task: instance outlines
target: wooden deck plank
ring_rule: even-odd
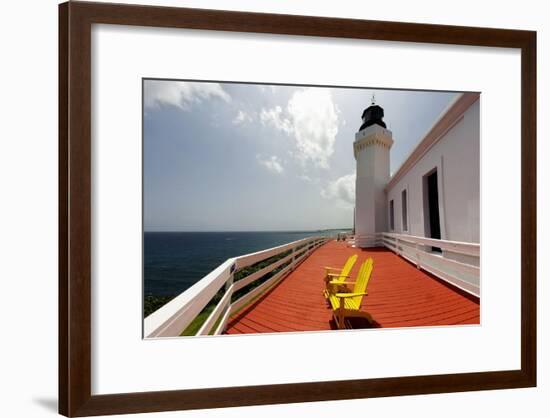
[[[324,266],[341,267],[348,257],[354,254],[359,256],[350,276],[356,277],[361,263],[371,256],[374,261],[374,268],[368,288],[369,295],[363,298],[362,310],[369,312],[374,319],[377,327],[398,327],[469,324],[479,324],[480,320],[479,300],[456,289],[410,263],[385,248],[362,249],[352,248],[341,242],[331,241],[315,251],[281,282],[247,308],[231,317],[227,329],[227,334],[329,330],[335,328],[331,309],[322,295],[324,284]],[[365,327],[367,323],[360,323],[357,327]]]

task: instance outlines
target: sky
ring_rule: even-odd
[[[144,230],[149,231],[297,231],[352,228],[355,193],[355,162],[352,143],[361,124],[361,114],[370,104],[374,93],[376,103],[384,108],[386,127],[393,132],[394,144],[390,152],[390,172],[394,173],[424,136],[442,112],[456,98],[456,93],[324,87],[314,87],[161,80],[143,80],[143,108]]]

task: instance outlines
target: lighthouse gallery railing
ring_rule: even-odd
[[[248,304],[282,279],[317,248],[325,243],[330,238],[318,236],[300,240],[269,249],[233,258],[227,260],[206,276],[188,289],[144,319],[144,338],[179,336],[197,317],[216,295],[223,294],[207,318],[200,327],[196,335],[219,335],[224,331],[231,315]],[[246,268],[278,256],[283,256],[243,277],[239,274],[239,280],[234,281],[236,274],[241,273]],[[246,290],[249,285],[257,282],[277,269],[276,273],[255,288]]]

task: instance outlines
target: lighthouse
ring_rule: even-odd
[[[388,231],[388,216],[387,201],[385,189],[390,179],[390,150],[393,144],[392,133],[387,127],[383,120],[384,114],[383,108],[375,104],[374,95],[370,106],[365,109],[362,115],[362,124],[355,136],[355,140],[353,145],[356,162],[356,190],[355,225],[356,245],[362,248],[376,246],[376,233]]]

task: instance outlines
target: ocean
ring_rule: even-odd
[[[179,294],[191,286],[229,258],[262,250],[298,240],[307,237],[322,234],[314,231],[300,231],[278,232],[144,232],[144,295],[170,296]]]

